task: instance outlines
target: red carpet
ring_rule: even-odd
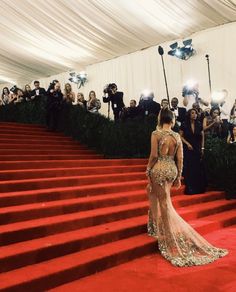
[[[141,270],[136,274],[139,278],[144,268],[163,261],[157,253],[153,254],[156,250],[156,242],[146,235],[147,208],[148,208],[147,196],[145,192],[146,180],[144,175],[146,159],[106,159],[69,138],[62,135],[46,132],[44,128],[40,126],[6,123],[0,123],[0,235],[1,252],[0,257],[0,291],[43,291],[54,288],[59,291],[70,291],[88,279],[101,276],[101,284],[104,279],[109,279],[109,270],[95,276],[91,275],[97,272],[139,258]],[[227,231],[224,227],[236,224],[236,200],[228,201],[224,199],[224,193],[215,191],[193,196],[184,196],[182,187],[180,190],[173,189],[173,202],[181,216],[191,223],[200,233],[205,234],[217,231],[220,235]],[[224,239],[218,243],[223,247],[228,247]],[[103,291],[113,290],[110,283]],[[88,286],[87,291],[93,291],[96,286]],[[160,283],[156,282],[156,286],[164,287],[160,277]],[[128,277],[124,279],[128,284],[133,277]],[[127,286],[127,290],[115,290],[118,291],[129,291],[134,288]],[[220,261],[224,261],[231,258],[231,254]],[[79,279],[90,274],[89,278]],[[152,255],[147,257],[141,258],[146,255]]]
[[[174,267],[157,253],[154,253],[96,274],[50,290],[50,292],[62,292],[66,291],[83,292],[89,292],[96,291],[100,286],[102,292],[124,292],[137,291],[148,292],[152,291],[163,292],[209,292],[213,291],[218,292],[236,292],[236,287],[236,226],[211,232],[204,237],[214,245],[223,247],[228,249],[230,253],[225,257],[205,266],[178,268]]]

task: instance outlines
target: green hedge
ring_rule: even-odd
[[[220,189],[226,191],[228,198],[236,198],[236,144],[227,144],[225,140],[222,140],[217,138],[207,139],[205,147],[206,148],[205,155],[205,159],[207,168],[207,172],[209,183],[213,188]]]
[[[137,120],[115,123],[102,115],[89,113],[82,109],[82,107],[65,104],[61,113],[59,129],[64,132],[67,136],[71,136],[82,143],[87,145],[107,157],[112,158],[117,157],[121,158],[132,157],[148,157],[150,150],[150,140],[151,132],[156,128],[156,117],[150,117],[146,119],[137,119]],[[209,185],[215,188],[225,190],[229,197],[234,197],[236,193],[236,145],[229,145],[224,141],[217,139],[207,139],[205,147],[205,158]],[[22,123],[41,124],[45,124],[45,100],[35,100],[31,102],[5,106],[0,108],[0,121],[18,122]]]

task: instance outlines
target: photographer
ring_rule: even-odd
[[[198,83],[191,83],[193,84],[186,85],[184,86],[182,91],[182,95],[184,99],[183,100],[183,105],[185,106],[187,111],[190,109],[192,109],[193,104],[195,103],[207,106],[210,104],[208,102],[199,97],[199,87]]]
[[[60,84],[57,80],[54,80],[50,85],[47,91],[47,95],[46,114],[46,121],[47,127],[49,130],[54,131],[58,130],[58,126],[60,115],[60,114],[62,107],[63,99],[63,95],[61,91]]]
[[[130,107],[126,108],[123,108],[121,115],[121,118],[123,121],[137,119],[135,118],[141,117],[141,112],[139,107],[137,106],[136,105],[136,100],[132,99],[131,101],[130,99]]]
[[[110,107],[110,101],[113,112],[114,116],[114,120],[117,121],[120,119],[120,114],[122,110],[125,106],[123,100],[123,92],[121,92],[117,91],[117,85],[114,83],[110,83],[112,84],[108,84],[104,90],[103,102],[109,104],[108,107],[108,113],[109,115]]]
[[[216,107],[216,108],[213,107],[210,111],[210,115],[205,117],[203,120],[203,129],[206,135],[210,135],[213,137],[217,137],[221,138],[222,134],[222,125],[223,123],[221,119],[220,118],[220,113],[219,108]]]
[[[10,98],[9,103],[14,103],[14,104],[22,102],[24,100],[23,95],[23,91],[15,85],[10,89],[11,94],[10,92]]]
[[[185,121],[186,115],[186,109],[183,107],[179,107],[178,105],[179,101],[177,97],[173,97],[171,100],[171,112],[172,110],[175,114],[176,120],[177,125],[180,126],[181,126],[181,124]]]
[[[151,115],[158,116],[159,113],[161,108],[159,103],[158,103],[153,100],[154,98],[154,93],[152,92],[146,92],[146,91],[141,94],[139,103],[139,107],[144,116],[149,116]]]
[[[37,98],[43,96],[47,95],[46,94],[46,93],[45,89],[40,87],[40,82],[36,80],[35,82],[34,80],[34,84],[35,88],[31,91],[31,99]]]

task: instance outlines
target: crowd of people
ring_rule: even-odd
[[[63,106],[67,104],[77,105],[92,113],[98,113],[101,107],[101,103],[99,99],[97,99],[95,91],[90,91],[89,93],[88,100],[85,100],[84,94],[78,91],[77,96],[73,91],[70,83],[66,83],[63,91],[61,90],[61,86],[59,80],[54,80],[50,84],[47,90],[40,86],[40,81],[34,81],[34,89],[31,89],[30,85],[28,84],[25,85],[25,90],[21,89],[14,85],[9,91],[9,87],[4,87],[0,99],[0,106],[4,106],[10,104],[16,104],[18,103],[34,101],[35,99],[46,98],[46,123],[49,130],[56,131],[58,127],[58,124],[60,116],[60,112]]]
[[[222,90],[223,99],[217,102],[213,100],[209,103],[201,98],[199,98],[199,94],[198,85],[190,89],[183,87],[183,107],[179,107],[179,101],[177,97],[173,97],[170,102],[165,98],[159,103],[154,100],[154,94],[151,92],[143,92],[140,97],[138,104],[136,99],[131,99],[128,107],[125,106],[123,99],[123,92],[118,91],[116,83],[111,83],[106,86],[102,98],[103,102],[108,104],[108,115],[111,107],[115,121],[125,121],[147,116],[157,116],[162,108],[169,107],[174,113],[176,117],[176,123],[173,129],[178,132],[183,130],[184,124],[188,123],[188,121],[191,115],[190,110],[195,112],[196,118],[196,122],[201,124],[205,136],[210,135],[214,137],[227,138],[228,143],[236,143],[235,135],[236,129],[236,99],[233,105],[229,103],[227,90]],[[96,96],[95,90],[90,91],[87,101],[83,93],[79,92],[75,94],[70,83],[65,84],[64,90],[61,90],[61,84],[55,79],[49,86],[47,90],[41,87],[39,81],[34,81],[34,87],[32,90],[29,84],[25,84],[24,91],[16,86],[10,89],[4,86],[0,99],[0,105],[14,104],[22,102],[28,102],[43,96],[47,97],[47,122],[53,124],[53,128],[56,128],[58,112],[64,103],[67,104],[77,105],[92,113],[99,113],[101,106],[101,101]]]
[[[76,95],[73,91],[70,83],[65,84],[64,92],[61,92],[61,88],[60,83],[56,80],[54,80],[49,87],[47,91],[45,88],[40,87],[40,81],[34,81],[34,89],[31,89],[30,85],[26,83],[24,90],[21,89],[15,86],[10,89],[10,91],[8,87],[4,87],[1,94],[0,99],[0,106],[2,106],[13,103],[27,102],[39,97],[43,96],[47,96],[54,91],[54,86],[56,83],[56,88],[55,92],[57,91],[62,93],[61,98],[62,96],[62,101],[76,105],[81,105],[89,111],[94,112],[98,112],[101,107],[101,102],[96,97],[95,91],[90,91],[88,101],[85,100],[83,93],[80,92]]]

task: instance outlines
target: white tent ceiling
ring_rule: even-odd
[[[48,76],[73,69],[82,69],[87,65],[106,60],[170,40],[186,37],[194,32],[230,22],[236,21],[236,0],[0,0],[1,15],[0,20],[1,41],[0,52],[0,82],[31,80],[37,78]]]

